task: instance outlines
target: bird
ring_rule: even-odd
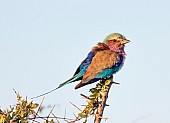
[[[129,43],[131,41],[127,39],[122,34],[118,33],[112,33],[106,37],[103,42],[99,42],[96,46],[92,47],[91,51],[89,52],[87,56],[81,63],[76,70],[72,77],[66,81],[60,84],[59,85],[58,87],[50,91],[36,97],[32,97],[35,98],[45,95],[54,91],[70,83],[72,83],[76,81],[80,81],[75,87],[75,89],[78,89],[82,87],[93,83],[106,78],[111,77],[121,69],[124,63],[126,56],[126,54],[124,50],[125,44]]]

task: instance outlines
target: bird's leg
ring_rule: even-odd
[[[113,76],[108,76],[108,77],[101,79],[100,82],[101,84],[105,84],[103,83],[107,81],[106,80],[112,79],[113,80]],[[114,81],[110,82],[113,84],[121,84],[119,83]]]
[[[113,81],[113,76],[109,76],[105,78],[103,78],[99,81],[101,82],[99,83],[104,84],[104,81],[105,83],[107,79],[108,80],[112,79]],[[120,83],[114,82],[112,81],[111,83],[115,84],[119,84]]]

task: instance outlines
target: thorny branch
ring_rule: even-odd
[[[39,123],[39,120],[44,120],[44,123],[54,123],[54,120],[60,123],[59,119],[60,120],[63,120],[68,123],[74,123],[80,120],[84,119],[83,123],[86,123],[89,116],[95,116],[94,123],[100,123],[102,119],[107,120],[107,118],[103,118],[103,113],[106,105],[106,103],[111,86],[113,83],[115,84],[119,84],[119,83],[113,82],[113,78],[112,77],[101,80],[99,84],[97,84],[95,88],[90,89],[90,93],[92,93],[88,96],[84,95],[85,94],[80,94],[82,97],[86,99],[87,103],[87,105],[81,105],[86,107],[82,110],[77,106],[74,104],[70,102],[73,106],[77,108],[80,112],[76,117],[75,115],[75,119],[66,118],[66,112],[64,117],[56,117],[54,113],[53,112],[54,107],[53,107],[48,115],[43,117],[39,115],[43,107],[42,108],[42,104],[44,99],[44,97],[40,105],[36,103],[33,103],[33,101],[29,102],[26,97],[26,99],[22,99],[22,98],[15,90],[15,92],[17,96],[17,104],[13,107],[11,107],[5,111],[0,110],[0,122],[4,123],[17,122],[27,123],[30,122],[35,123],[33,122]],[[35,110],[36,108],[37,110],[37,111]]]
[[[94,123],[100,123],[101,121],[101,119],[107,120],[108,119],[103,117],[103,113],[105,108],[105,106],[109,106],[107,105],[106,104],[107,99],[108,97],[109,91],[111,87],[112,84],[118,84],[120,83],[113,82],[113,77],[109,77],[111,78],[107,78],[100,81],[101,82],[97,84],[95,88],[90,89],[91,95],[89,96],[83,95],[85,94],[80,94],[82,97],[86,99],[88,103],[82,111],[81,111],[73,122],[74,123],[79,120],[83,118],[85,118],[84,122],[82,123],[86,123],[87,121],[87,117],[90,116],[95,116]]]
[[[113,82],[113,77],[110,78],[106,80],[104,80],[104,84],[106,81],[110,81],[110,83],[109,84],[105,86],[105,91],[102,91],[101,96],[102,96],[102,100],[100,104],[98,106],[97,111],[95,117],[94,123],[100,123],[102,118],[103,114],[106,104],[107,99],[108,97],[109,91],[111,87],[111,86],[113,83],[118,84],[120,83],[117,83]]]

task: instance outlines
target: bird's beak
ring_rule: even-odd
[[[121,44],[125,44],[130,42],[130,40],[125,39],[121,41]]]

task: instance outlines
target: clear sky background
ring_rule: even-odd
[[[104,117],[110,118],[105,123],[170,123],[170,47],[170,0],[144,0],[140,1],[134,0],[88,0],[84,1],[76,0],[28,0],[1,0],[0,3],[0,104],[1,108],[5,109],[11,105],[16,103],[13,88],[20,93],[23,97],[28,96],[28,98],[39,95],[56,87],[62,82],[70,78],[80,63],[86,56],[90,50],[97,42],[102,41],[109,33],[118,32],[123,34],[132,41],[128,44],[125,49],[127,56],[124,66],[120,72],[115,75],[115,80],[121,85],[113,85],[109,95],[108,104],[111,105],[105,109]],[[78,90],[74,90],[74,86],[78,83],[72,83],[46,96],[44,105],[56,105],[54,112],[57,116],[64,116],[65,108],[67,111],[67,117],[74,117],[72,113],[79,113],[69,102],[70,101],[79,106],[87,103],[78,95],[81,93],[88,95],[89,88],[94,87],[95,83]],[[42,98],[33,101],[41,103]]]

